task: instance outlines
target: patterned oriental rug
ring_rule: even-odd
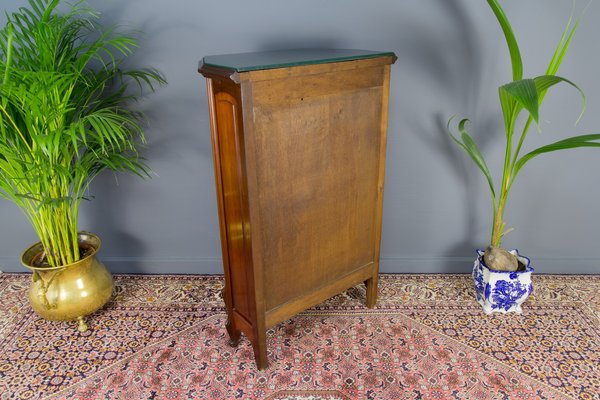
[[[221,276],[116,276],[116,294],[107,307],[88,319],[90,330],[80,335],[73,323],[50,322],[38,318],[29,307],[26,294],[31,276],[23,274],[0,274],[0,399],[266,399],[270,400],[441,399],[600,399],[600,276],[534,276],[534,294],[523,306],[524,314],[485,316],[474,299],[471,278],[466,275],[382,275],[378,307],[372,310],[364,308],[364,286],[356,287],[267,331],[270,367],[264,371],[256,371],[250,344],[245,338],[237,348],[230,348],[224,326],[225,316],[220,293],[223,283]]]

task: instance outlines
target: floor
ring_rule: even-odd
[[[109,305],[89,318],[90,331],[80,334],[73,323],[49,322],[36,317],[27,302],[30,274],[0,274],[0,399],[269,399],[273,400],[426,399],[600,399],[600,276],[534,276],[534,293],[523,306],[523,315],[484,315],[475,300],[470,275],[381,275],[378,306],[371,310],[364,307],[364,287],[360,285],[269,330],[268,339],[270,368],[257,372],[253,362],[252,349],[245,338],[237,348],[228,347],[224,323],[226,318],[220,293],[223,285],[222,276],[134,275],[115,275],[116,291]]]

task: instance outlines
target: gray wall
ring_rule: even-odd
[[[145,31],[141,47],[129,62],[136,66],[154,66],[162,71],[170,83],[142,103],[151,120],[145,154],[158,176],[145,182],[128,176],[107,174],[100,177],[93,187],[94,200],[84,205],[80,228],[100,233],[105,244],[100,256],[113,272],[150,273],[218,273],[222,271],[204,79],[196,72],[198,60],[205,55],[300,47],[334,47],[394,51],[399,56],[392,73],[384,219],[381,258],[383,272],[469,272],[476,248],[487,244],[491,227],[491,204],[484,180],[465,155],[450,143],[445,132],[446,121],[453,115],[470,117],[472,130],[496,172],[503,156],[503,136],[496,87],[510,79],[508,57],[499,28],[485,1],[463,0],[307,0],[297,1],[266,0],[244,1],[89,0],[89,4],[102,11],[105,23],[117,23]],[[600,149],[586,149],[541,157],[527,166],[514,187],[506,215],[509,225],[516,228],[504,241],[505,247],[517,247],[532,259],[538,273],[599,273],[600,177]],[[559,139],[561,135],[600,132],[600,86],[599,71],[600,3],[592,3],[561,72],[579,84],[587,93],[588,111],[577,127],[573,126],[581,105],[576,91],[559,87],[547,100],[542,113],[542,135],[532,131],[529,147]],[[570,1],[527,0],[503,2],[523,48],[527,76],[542,74],[570,12]],[[0,200],[0,268],[5,271],[24,271],[17,260],[21,250],[37,239],[15,206]],[[9,12],[26,1],[15,0],[2,4]]]

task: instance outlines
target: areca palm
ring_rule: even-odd
[[[0,196],[13,201],[24,213],[40,238],[49,266],[67,265],[79,259],[77,232],[79,207],[93,179],[103,170],[126,171],[146,177],[148,168],[137,152],[138,144],[144,141],[143,115],[132,109],[130,103],[140,97],[144,89],[154,90],[154,84],[164,84],[164,79],[154,70],[127,70],[122,67],[124,59],[138,46],[135,37],[100,27],[97,13],[80,2],[70,7],[66,13],[59,13],[60,0],[28,0],[29,6],[7,16],[7,24],[0,32],[0,149]]]

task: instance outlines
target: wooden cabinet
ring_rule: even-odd
[[[233,346],[238,344],[242,331],[252,343],[258,368],[263,370],[267,365],[266,330],[300,312],[361,282],[365,282],[367,290],[366,306],[372,307],[376,304],[383,194],[390,69],[396,58],[394,54],[368,51],[313,49],[204,57],[199,69],[207,81],[225,283],[224,296],[228,314],[227,329]]]

